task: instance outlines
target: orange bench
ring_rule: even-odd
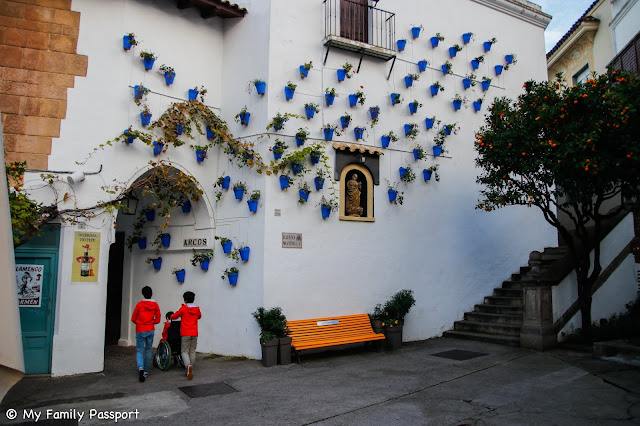
[[[300,364],[300,351],[308,349],[320,348],[355,343],[376,341],[385,339],[384,335],[373,332],[368,314],[357,314],[355,315],[341,316],[311,319],[288,321],[289,335],[292,339],[291,345],[297,356]]]

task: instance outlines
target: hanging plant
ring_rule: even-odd
[[[214,250],[210,250],[199,252],[192,248],[192,257],[189,262],[194,266],[200,265],[201,269],[205,271],[208,271],[210,261],[214,254]]]
[[[286,100],[289,100],[293,98],[297,85],[293,83],[290,81],[289,80],[287,84],[285,87],[285,96]]]
[[[323,195],[319,203],[316,207],[321,206],[322,216],[325,219],[329,217],[332,211],[337,211],[339,207],[338,201],[335,197],[331,196],[328,198]]]
[[[475,34],[471,32],[467,32],[462,35],[463,43],[467,44],[471,41],[475,39]]]
[[[168,86],[169,85],[173,83],[176,75],[174,68],[164,64],[162,64],[159,68],[159,69],[158,73],[164,76],[165,78],[165,82]]]
[[[247,200],[248,207],[251,212],[256,212],[257,210],[258,204],[261,194],[260,190],[253,190],[250,195],[249,200]]]
[[[315,114],[319,112],[320,111],[319,106],[318,104],[314,103],[306,103],[305,106],[305,110],[306,118],[309,119],[313,118]]]
[[[407,183],[411,183],[415,181],[416,177],[415,173],[411,167],[411,166],[407,165],[407,166],[403,168],[401,167],[399,170],[400,174],[400,178],[403,182]]]
[[[277,131],[282,130],[284,127],[284,123],[289,120],[290,117],[294,116],[293,114],[289,114],[289,113],[282,114],[278,112],[277,114],[268,125],[267,124],[266,130],[268,130],[272,128]]]
[[[451,58],[456,57],[457,53],[463,50],[463,49],[460,45],[456,44],[453,45],[453,46],[449,48],[449,53]]]
[[[198,163],[200,163],[204,161],[207,157],[207,152],[210,146],[211,145],[190,145],[190,148],[195,151],[196,155],[196,159]]]
[[[325,91],[325,101],[327,106],[333,105],[333,103],[335,99],[338,95],[335,89],[336,88],[326,88]]]
[[[505,61],[506,65],[504,67],[505,70],[509,70],[511,65],[515,65],[517,63],[517,59],[515,54],[507,54],[505,57]]]
[[[248,125],[249,123],[250,118],[250,114],[247,110],[247,106],[245,105],[241,110],[234,118],[234,120],[242,125]]]
[[[388,188],[388,195],[390,203],[392,203],[396,205],[402,205],[404,200],[403,196],[404,192],[399,191],[398,188],[399,183],[397,182],[392,184],[389,180],[387,180]]]
[[[439,164],[435,164],[423,170],[423,176],[425,181],[427,181],[431,179],[432,175],[434,175],[435,180],[438,181],[440,180],[440,177],[438,173]]]
[[[274,146],[271,149],[274,155],[274,159],[280,159],[285,150],[289,148],[286,144],[286,143],[276,138]]]
[[[342,65],[342,68],[337,70],[338,77],[338,81],[342,81],[346,78],[349,79],[352,77],[351,72],[353,65],[348,62],[344,62],[346,63]],[[355,74],[355,71],[352,72]]]
[[[453,74],[451,62],[447,61],[445,61],[445,63],[441,66],[443,74]]]
[[[346,111],[345,114],[342,116],[340,118],[342,128],[344,129],[348,127],[351,120],[351,116]]]
[[[134,103],[139,106],[142,104],[150,90],[144,86],[141,82],[139,85],[135,85],[134,88]]]
[[[327,123],[320,129],[323,130],[324,135],[324,139],[328,141],[332,140],[335,132],[335,135],[340,136],[341,132],[336,125],[335,125]]]
[[[381,140],[383,148],[384,147],[388,147],[390,142],[397,142],[398,138],[393,131],[388,131],[390,132],[386,134],[381,136]]]
[[[390,96],[392,104],[393,105],[400,104],[403,100],[402,96],[398,93],[392,93]]]
[[[424,149],[420,144],[416,144],[413,150],[414,158],[416,160],[420,160],[426,158],[425,150]]]
[[[144,66],[147,71],[152,69],[155,61],[157,57],[153,52],[149,51],[143,51],[140,53],[140,57],[144,59],[143,60]]]
[[[134,33],[129,33],[123,36],[123,49],[128,51],[129,50],[134,46],[138,45],[140,43],[136,40],[135,36],[136,37]]]
[[[411,74],[407,74],[404,78],[405,82],[405,85],[408,89],[408,87],[412,87],[414,81],[418,81],[420,76],[417,74],[409,73]]]
[[[463,87],[466,89],[476,85],[476,75],[473,73],[472,73],[465,75],[465,76],[462,81],[463,83]]]
[[[225,277],[228,277],[230,285],[236,285],[237,283],[239,272],[237,267],[232,267],[224,270],[222,277],[223,281]]]
[[[308,200],[309,195],[310,193],[310,189],[307,183],[307,182],[302,181],[304,182],[299,183],[298,187],[299,191],[299,198],[298,203],[301,204],[305,204]]]
[[[415,139],[419,133],[418,125],[413,123],[409,124],[405,124],[404,127],[405,131],[405,135],[408,139],[415,140]]]
[[[435,82],[435,83],[430,86],[430,92],[432,96],[436,96],[440,91],[444,91],[445,90],[441,83],[438,81]]]
[[[246,90],[250,93],[253,86],[256,90],[259,95],[264,95],[265,93],[266,86],[266,82],[259,78],[257,78],[252,80]]]
[[[308,129],[306,128],[299,128],[296,134],[295,133],[296,144],[299,146],[305,145],[304,144],[308,137],[310,133]]]
[[[415,100],[409,103],[410,114],[414,114],[416,113],[418,108],[423,106],[422,105],[418,100],[417,100]]]
[[[302,65],[300,65],[300,75],[303,79],[308,76],[308,74],[309,70],[313,67],[312,62],[311,60],[309,63],[306,63]]]

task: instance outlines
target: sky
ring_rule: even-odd
[[[545,46],[547,52],[552,49],[561,38],[582,15],[593,2],[593,0],[530,0],[542,7],[542,11],[553,16],[553,18],[545,31]]]

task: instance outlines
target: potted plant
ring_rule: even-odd
[[[207,159],[207,153],[209,146],[210,145],[190,145],[190,148],[194,150],[196,154],[196,159],[198,163],[199,163],[203,162],[206,157]]]
[[[473,73],[472,73],[465,75],[465,76],[462,81],[463,83],[463,88],[466,89],[476,85],[476,75]]]
[[[295,138],[297,146],[303,146],[306,140],[307,140],[310,133],[308,129],[306,128],[299,128],[296,134],[295,133]]]
[[[164,150],[164,143],[160,141],[154,141],[153,143],[152,141],[153,154],[156,155],[160,155]]]
[[[406,46],[407,40],[405,39],[400,39],[398,40],[397,41],[397,45],[398,51],[404,51],[404,50]]]
[[[320,111],[319,106],[318,104],[314,103],[306,103],[305,106],[305,110],[306,118],[309,119],[313,118],[315,114],[319,112]]]
[[[192,257],[190,261],[193,267],[199,264],[203,271],[207,271],[209,268],[210,261],[214,254],[214,250],[209,250],[200,252],[196,252],[196,250],[192,248]]]
[[[338,136],[341,134],[337,126],[332,124],[326,123],[322,128],[324,135],[324,139],[328,141],[330,141],[333,139],[334,133]]]
[[[147,258],[146,261],[147,264],[152,264],[155,270],[159,270],[161,269],[162,261],[162,257],[159,257],[155,258]]]
[[[221,277],[224,280],[225,277],[228,277],[229,283],[231,285],[236,285],[238,280],[239,271],[237,267],[226,268]]]
[[[355,128],[354,126],[354,135],[356,140],[362,139],[365,131],[366,129],[363,127],[356,126]]]
[[[134,38],[136,37],[134,33],[129,33],[123,36],[123,49],[128,51],[129,50],[134,46],[138,45],[138,41]]]
[[[398,138],[393,131],[388,131],[390,132],[386,134],[381,136],[381,142],[383,147],[388,147],[390,142],[394,142],[398,141]]]
[[[495,37],[488,41],[484,41],[483,45],[485,52],[486,52],[490,51],[493,44],[497,43],[497,39]]]
[[[460,110],[463,104],[466,105],[468,101],[460,95],[456,93],[453,99],[452,100],[454,108],[456,111]]]
[[[185,200],[183,199],[179,204],[181,207],[184,214],[188,213],[191,211],[192,205],[190,200]]]
[[[283,129],[284,125],[285,122],[289,120],[289,115],[288,113],[282,114],[278,112],[276,116],[272,119],[271,123],[267,126],[267,130],[273,127],[274,130],[278,131]]]
[[[484,55],[480,55],[482,56],[475,57],[471,62],[472,68],[473,70],[477,70],[479,68],[479,64],[483,62],[484,62]]]
[[[502,65],[496,65],[494,66],[495,74],[497,75],[501,75],[504,68],[504,66]]]
[[[449,48],[449,53],[451,58],[456,57],[457,53],[463,50],[463,49],[460,45],[456,44],[453,45],[453,46]]]
[[[435,124],[439,124],[440,123],[439,119],[438,121],[434,115],[433,117],[429,117],[425,118],[425,124],[427,129],[429,129],[433,128]]]
[[[255,86],[256,90],[259,95],[264,95],[265,93],[266,86],[266,82],[261,79],[257,78],[252,80],[253,85]]]
[[[333,105],[336,96],[338,96],[336,92],[335,88],[326,88],[325,91],[325,101],[327,106]]]
[[[344,115],[340,117],[341,125],[343,129],[348,127],[351,120],[351,116],[346,111]]]
[[[238,114],[237,113],[234,119],[238,124],[245,125],[245,126],[249,124],[250,117],[250,113],[247,110],[247,106],[245,105]]]
[[[155,219],[155,208],[150,206],[146,207],[141,210],[141,214],[144,214],[147,222],[153,222]]]
[[[323,195],[318,205],[321,207],[322,214],[323,220],[329,217],[331,212],[337,210],[339,206],[335,198],[331,197],[327,198]]]
[[[351,107],[355,106],[358,102],[362,105],[364,105],[366,100],[366,96],[364,92],[360,90],[359,90],[354,94],[350,94],[349,97],[349,102]]]
[[[388,185],[388,194],[389,202],[398,205],[398,204],[402,205],[404,200],[403,196],[404,192],[398,191],[398,184],[400,183],[396,183],[392,184],[391,182],[387,181]]]
[[[307,183],[307,182],[302,181],[304,182],[299,183],[298,187],[299,191],[299,198],[298,203],[301,204],[305,204],[308,200],[309,195],[310,193],[310,189]]]
[[[423,28],[423,25],[415,26],[412,25],[411,31],[414,39],[419,37],[420,33],[420,32]]]
[[[304,150],[300,151],[295,151],[287,155],[283,161],[289,163],[292,171],[294,175],[304,172],[308,170],[305,166],[305,160],[306,156]]]
[[[471,32],[467,32],[462,35],[463,43],[466,44],[475,39],[475,34]]]
[[[377,106],[370,107],[369,110],[370,116],[372,120],[372,126],[376,124],[374,123],[377,122],[379,115],[380,111],[380,107],[376,105]]]
[[[173,83],[176,75],[176,73],[173,67],[163,64],[159,67],[159,74],[163,75],[165,77],[165,81],[166,85],[169,85]]]
[[[157,57],[153,52],[147,51],[143,51],[140,53],[140,57],[144,59],[143,60],[144,66],[147,71],[152,69],[155,61]]]
[[[259,190],[253,190],[250,195],[249,200],[247,200],[248,205],[250,212],[256,212],[257,210],[258,204],[261,194]]]
[[[223,249],[223,253],[228,254],[231,252],[232,246],[232,241],[229,239],[224,237],[220,237],[216,236],[215,239],[220,241],[221,245]]]
[[[507,54],[505,57],[505,62],[506,64],[504,68],[505,70],[509,70],[511,64],[512,65],[513,65],[517,63],[517,59],[515,54]]]
[[[418,107],[422,107],[422,104],[417,100],[415,100],[409,103],[409,109],[411,114],[415,114],[417,111]]]
[[[285,96],[286,100],[288,100],[292,99],[296,88],[298,86],[290,81],[289,80],[287,84],[285,87]]]
[[[424,159],[426,156],[424,148],[419,144],[416,144],[415,148],[413,150],[414,157],[416,161],[419,160]]]
[[[310,147],[311,149],[309,153],[309,156],[312,164],[318,164],[322,155],[324,151],[321,143],[320,142],[316,142]]]
[[[415,139],[419,133],[418,125],[414,123],[409,123],[404,125],[405,135],[408,139],[415,140]]]
[[[142,103],[142,101],[146,96],[149,92],[148,88],[144,87],[142,83],[138,84],[140,85],[135,85],[134,88],[134,101],[139,107]]]
[[[418,81],[420,76],[417,74],[409,73],[404,77],[405,83],[405,85],[408,89],[408,87],[412,87],[414,81]]]
[[[324,168],[320,167],[316,169],[316,175],[314,178],[314,183],[317,191],[322,190],[324,185],[326,175],[327,177],[329,173],[325,171]]]
[[[250,247],[243,243],[242,243],[238,249],[238,252],[241,260],[245,262],[249,260],[250,252]]]
[[[453,74],[451,62],[447,60],[441,67],[444,75],[449,74]]]
[[[399,168],[400,179],[404,182],[406,183],[410,183],[414,181],[415,181],[416,177],[415,173],[411,167],[411,166],[407,165],[407,166],[403,168],[403,167]]]
[[[444,41],[445,39],[440,33],[436,33],[436,35],[430,38],[430,41],[433,48],[437,47],[438,46],[440,41]]]
[[[425,181],[429,181],[433,175],[431,174],[435,174],[435,177],[434,175],[436,181],[439,181],[440,179],[438,172],[439,165],[438,164],[434,164],[429,167],[423,170],[423,176]]]
[[[201,97],[201,101],[204,101],[204,96],[207,92],[207,89],[203,86],[199,87],[199,89],[196,85],[193,89],[189,89],[188,92],[188,99],[189,101],[193,101],[197,100],[199,94]]]
[[[401,290],[395,294],[384,304],[383,309],[385,316],[382,322],[384,330],[386,346],[388,350],[395,350],[400,349],[402,342],[402,331],[404,323],[404,318],[411,308],[415,303],[415,299],[411,290]]]
[[[477,100],[473,102],[473,106],[475,111],[477,112],[481,111],[482,104],[483,100],[482,98],[478,98]]]
[[[492,79],[488,77],[484,76],[481,83],[482,89],[484,91],[488,90],[491,84]]]
[[[157,243],[158,239],[162,246],[166,248],[170,247],[171,239],[171,237],[169,233],[159,233],[156,239],[156,245]]]
[[[280,159],[285,150],[289,148],[288,147],[285,142],[282,141],[276,138],[274,146],[272,147],[272,151],[274,155],[274,159]]]
[[[233,189],[235,197],[238,200],[242,200],[244,195],[247,191],[245,182],[240,181],[236,181],[234,184]]]
[[[440,81],[436,81],[435,83],[430,86],[430,92],[432,96],[437,96],[437,95],[440,91],[444,91],[444,88],[441,83],[438,82]]]
[[[403,100],[402,96],[398,93],[391,93],[390,97],[392,104],[393,105],[400,104]]]
[[[148,106],[149,105],[143,104],[143,107],[141,112],[140,113],[140,117],[142,126],[145,126],[149,125],[152,117],[152,114]]]
[[[337,74],[338,80],[339,82],[344,81],[345,77],[347,78],[351,78],[351,74],[350,73],[353,66],[353,65],[348,62],[345,62],[340,69],[337,70]]]
[[[186,272],[184,268],[173,268],[172,271],[172,273],[176,275],[177,281],[182,284],[183,283],[184,283]]]
[[[280,175],[279,179],[280,185],[282,190],[287,190],[288,188],[291,184],[291,179],[288,175],[284,174],[282,175]]]
[[[383,334],[382,320],[384,319],[384,313],[383,308],[381,304],[377,304],[374,309],[373,313],[368,314],[370,319],[373,331],[378,334]]]
[[[301,78],[303,79],[308,76],[308,74],[309,70],[313,67],[312,62],[311,60],[309,63],[306,63],[302,65],[301,64],[299,69]]]
[[[289,331],[287,327],[287,320],[280,307],[266,309],[260,306],[252,315],[257,322],[260,328],[260,340],[262,351],[262,364],[266,367],[274,366],[278,362],[283,365],[291,363],[291,338],[288,337]]]
[[[418,63],[419,71],[422,72],[426,71],[428,65],[428,61],[425,59],[418,61]]]

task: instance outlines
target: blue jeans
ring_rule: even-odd
[[[154,338],[154,331],[149,331],[143,332],[136,333],[136,346],[137,352],[136,356],[138,369],[142,369],[147,372],[149,372],[152,358],[152,346]]]

